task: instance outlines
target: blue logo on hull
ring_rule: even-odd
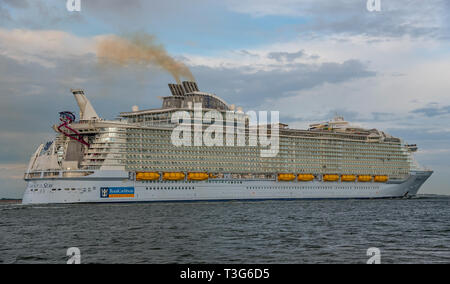
[[[101,187],[100,190],[100,197],[103,198],[122,198],[126,197],[131,198],[129,197],[134,197],[134,187]]]

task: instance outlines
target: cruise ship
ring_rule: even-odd
[[[416,144],[409,144],[380,130],[362,128],[345,121],[343,117],[336,117],[330,121],[313,124],[306,130],[292,129],[281,123],[253,123],[249,114],[227,103],[215,94],[198,91],[197,82],[185,81],[179,84],[169,84],[168,96],[162,97],[162,108],[141,110],[135,105],[130,112],[121,112],[115,120],[106,120],[99,116],[81,88],[71,90],[79,108],[78,119],[72,111],[59,111],[59,122],[52,127],[56,133],[54,140],[40,145],[32,156],[24,176],[27,186],[23,198],[23,204],[62,203],[151,202],[251,200],[408,198],[415,196],[422,185],[432,174],[431,170],[422,169],[415,161],[413,155],[417,148]],[[274,145],[259,143],[258,136],[264,134],[277,139]],[[210,137],[224,144],[207,145],[202,140],[209,130]],[[194,135],[188,135],[190,130],[194,130]],[[181,139],[184,143],[173,143]],[[212,126],[216,132],[212,135]]]

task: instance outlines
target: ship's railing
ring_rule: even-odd
[[[25,180],[32,179],[38,179],[57,178],[64,178],[77,177],[81,177],[88,176],[94,173],[94,171],[86,170],[67,170],[57,171],[54,170],[50,171],[35,171],[27,173],[24,174],[24,178]]]

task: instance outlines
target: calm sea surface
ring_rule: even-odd
[[[0,263],[65,263],[68,259],[66,252],[69,247],[77,247],[81,250],[81,263],[365,263],[369,257],[365,254],[368,248],[375,247],[381,250],[381,263],[450,263],[450,197],[432,196],[424,196],[408,200],[356,200],[228,202],[109,204],[57,205],[45,205],[25,206],[18,204],[0,203]]]

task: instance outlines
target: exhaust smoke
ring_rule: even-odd
[[[180,78],[185,78],[191,81],[195,81],[194,77],[186,65],[170,56],[161,44],[157,44],[155,36],[147,34],[140,33],[127,37],[120,37],[115,35],[111,35],[100,38],[97,43],[97,58],[101,64],[110,63],[118,64],[122,66],[126,66],[130,64],[151,65],[164,69],[172,75],[178,84],[182,83]]]

